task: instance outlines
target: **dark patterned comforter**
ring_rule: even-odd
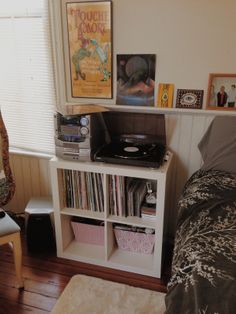
[[[172,276],[168,286],[168,291],[166,297],[166,314],[223,314],[236,313],[236,175],[232,175],[228,173],[213,170],[205,172],[199,170],[189,179],[184,188],[179,204],[179,214],[172,267]]]

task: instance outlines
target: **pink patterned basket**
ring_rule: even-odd
[[[125,251],[135,252],[139,253],[148,254],[152,254],[155,241],[155,234],[148,234],[129,231],[117,229],[114,229],[114,231],[118,247],[119,248]]]
[[[75,222],[72,221],[71,223],[73,231],[75,236],[75,240],[82,243],[92,244],[97,245],[104,246],[104,226],[102,226],[86,224]]]

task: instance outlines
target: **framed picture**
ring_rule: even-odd
[[[173,105],[173,98],[174,88],[174,84],[168,84],[160,83],[158,89],[157,107],[164,108],[171,108]]]
[[[112,30],[111,1],[91,1],[85,2],[77,1],[67,2],[65,4],[65,12],[66,18],[64,21],[64,35],[66,48],[65,51],[65,64],[67,88],[70,89],[72,99],[79,98],[97,98],[108,99],[112,98]]]
[[[209,76],[207,102],[206,108],[208,109],[225,110],[236,110],[236,74],[218,74],[211,73]]]
[[[202,107],[204,91],[203,90],[187,89],[178,89],[177,91],[176,104],[176,108],[182,108],[201,109]]]
[[[156,54],[118,54],[117,57],[117,98],[116,100],[117,104],[122,105],[147,106],[154,106],[154,96],[155,78],[155,74]]]

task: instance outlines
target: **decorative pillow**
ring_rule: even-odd
[[[198,145],[198,147],[201,153],[204,163],[201,170],[210,170],[212,169],[226,171],[232,173],[236,173],[236,116],[217,116],[211,123],[208,129]]]
[[[2,206],[6,204],[10,201],[14,194],[15,190],[15,185],[12,174],[10,166],[9,157],[9,145],[7,132],[2,118],[1,111],[0,114],[0,206]]]

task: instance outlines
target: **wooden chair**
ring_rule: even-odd
[[[13,250],[15,267],[17,281],[18,283],[18,288],[22,288],[24,287],[22,274],[22,250],[21,245],[20,228],[15,222],[7,213],[2,219],[1,217],[0,222],[0,245],[8,243],[12,246]]]
[[[8,137],[6,129],[0,111],[0,207],[6,205],[10,201],[14,194],[15,190],[15,185],[10,166],[9,157],[9,148]],[[19,288],[23,288],[22,269],[22,254],[20,232],[20,228],[11,217],[7,214],[2,218],[0,218],[0,245],[8,243],[13,247],[13,252],[17,279]]]

